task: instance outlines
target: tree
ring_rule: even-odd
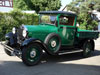
[[[98,24],[98,22],[97,22],[91,18],[89,11],[96,10],[100,11],[100,0],[73,0],[68,6],[67,4],[67,8],[68,10],[76,12],[76,13],[78,16],[78,23],[80,24],[80,28],[83,29],[94,29]]]
[[[15,8],[17,8],[23,10],[34,10],[38,13],[40,11],[44,11],[47,10],[45,11],[50,10],[58,10],[59,9],[61,5],[61,1],[59,0],[13,0],[14,5],[12,6]]]

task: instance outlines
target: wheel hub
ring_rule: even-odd
[[[30,53],[30,57],[33,58],[36,56],[36,51],[34,50],[33,49]]]
[[[56,41],[52,41],[51,44],[52,47],[56,47]]]
[[[86,53],[87,53],[91,50],[89,48],[86,48]]]

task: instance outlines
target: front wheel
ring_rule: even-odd
[[[83,57],[89,57],[91,54],[93,50],[93,44],[89,41],[91,40],[86,40],[88,41],[84,42],[83,47],[83,52],[82,53]]]
[[[26,48],[25,46],[22,50],[22,57],[23,63],[27,65],[27,66],[31,66],[35,65],[39,63],[43,53],[42,50],[41,46],[37,43],[31,43],[33,44],[29,44]]]

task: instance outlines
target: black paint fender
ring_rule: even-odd
[[[10,32],[5,35],[5,39],[9,41],[10,43],[10,45],[14,45],[17,41],[17,37],[16,39],[17,35],[12,33],[13,32]]]
[[[37,41],[38,39],[33,38],[29,38],[29,39],[24,40],[21,46],[24,47],[22,46],[26,46],[33,42]]]
[[[21,46],[22,47],[27,46],[32,43],[38,43],[42,46],[44,46],[44,44],[41,40],[34,38],[30,38],[25,40],[24,41]]]
[[[28,39],[27,39],[22,43],[21,48],[26,47],[32,43],[36,43],[40,44],[40,45],[44,51],[48,53],[49,54],[50,54],[47,49],[46,45],[44,44],[45,43],[40,40],[35,38],[30,38]]]

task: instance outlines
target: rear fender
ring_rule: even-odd
[[[92,45],[92,49],[94,52],[95,47],[95,43],[93,39],[87,39],[89,38],[85,39],[84,39],[80,41],[80,47],[82,48],[84,43],[87,41],[90,41]]]

